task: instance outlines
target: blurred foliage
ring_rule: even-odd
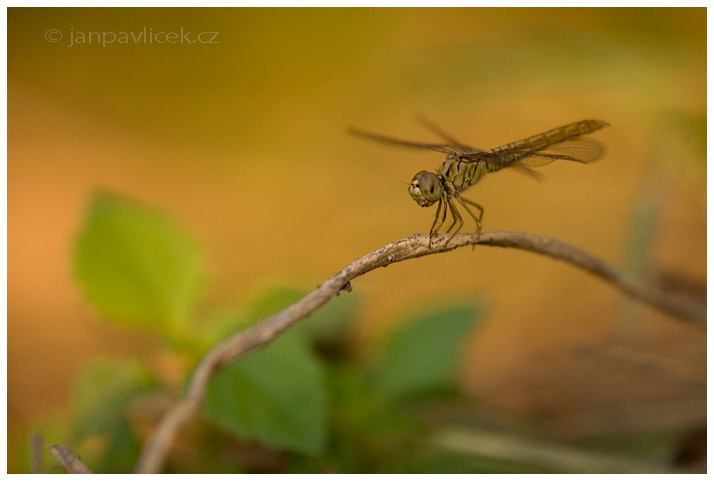
[[[484,316],[484,303],[478,300],[448,304],[407,315],[367,355],[355,349],[353,320],[360,307],[356,295],[340,296],[267,346],[220,371],[210,383],[203,407],[204,419],[196,421],[172,449],[184,455],[167,460],[168,472],[221,472],[460,473],[557,472],[559,456],[541,464],[517,451],[496,455],[471,444],[461,447],[437,442],[454,427],[485,436],[476,423],[465,423],[449,410],[461,400],[457,380],[466,342]],[[172,284],[172,275],[179,273],[179,288],[199,286],[200,270],[194,269],[199,254],[189,237],[157,211],[117,195],[101,194],[95,197],[75,251],[80,283],[90,302],[114,323],[128,323],[154,332],[175,320],[161,318],[167,311],[151,307],[166,306],[167,283]],[[131,473],[144,440],[171,400],[181,396],[182,388],[163,379],[161,371],[136,360],[99,359],[88,365],[75,385],[69,423],[49,422],[41,426],[49,443],[60,442],[75,451],[95,472]],[[285,286],[270,286],[257,291],[241,305],[194,321],[186,310],[170,330],[160,330],[158,337],[172,359],[189,360],[182,378],[186,381],[203,353],[221,339],[289,306],[308,292]],[[665,458],[673,450],[658,443],[653,450]],[[191,288],[180,293],[196,301],[196,292]],[[125,304],[142,307],[143,311],[114,306]],[[136,312],[154,314],[140,321]],[[173,306],[187,306],[177,299]],[[193,345],[184,341],[197,336]],[[524,442],[515,434],[516,445]],[[15,457],[27,457],[21,450]]]
[[[72,404],[72,427],[71,438],[79,444],[72,447],[93,470],[105,473],[128,472],[138,456],[142,441],[131,423],[130,406],[134,401],[153,392],[157,385],[156,378],[150,370],[136,361],[101,359],[90,363],[84,370],[76,384]]]
[[[134,398],[151,389],[155,383],[152,375],[149,370],[135,362],[121,362],[113,360],[97,360],[89,365],[81,375],[74,391],[74,399],[72,404],[75,435],[80,438],[112,432],[115,424],[119,423],[123,418],[127,406]]]
[[[203,408],[206,421],[232,434],[240,443],[258,444],[260,451],[280,454],[271,470],[321,471],[328,470],[359,472],[409,469],[409,456],[401,450],[429,433],[417,415],[404,411],[416,401],[435,400],[434,393],[454,395],[464,341],[483,313],[479,302],[456,305],[409,317],[384,342],[378,358],[368,369],[359,355],[346,348],[358,306],[357,296],[340,296],[265,348],[222,370],[210,383]],[[188,323],[197,303],[200,283],[199,252],[188,236],[160,213],[141,204],[113,194],[101,193],[94,198],[74,252],[79,282],[89,301],[113,323],[128,323],[160,332],[176,358],[188,356],[195,366],[203,352],[222,338],[282,309],[303,297],[308,292],[282,286],[272,287],[257,294],[243,306],[206,317],[203,323]],[[75,386],[71,431],[59,438],[79,452],[87,464],[97,472],[130,472],[140,452],[140,421],[132,420],[132,406],[173,390],[155,372],[136,361],[99,360],[87,367]],[[211,443],[195,445],[198,466],[188,467],[179,462],[175,469],[186,471],[247,471],[262,470],[249,461],[219,459],[205,451],[206,446],[215,454],[226,450],[215,446],[222,434],[210,428]],[[198,334],[199,344],[189,345],[183,341]],[[414,466],[422,471],[433,462]]]

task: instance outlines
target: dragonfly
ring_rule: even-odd
[[[544,166],[558,160],[588,163],[599,159],[605,151],[601,143],[586,136],[610,124],[601,120],[584,120],[559,127],[486,151],[471,147],[456,140],[430,121],[420,117],[417,119],[446,142],[441,144],[420,143],[393,138],[353,128],[349,129],[351,134],[371,140],[389,144],[436,151],[446,155],[444,162],[435,172],[421,171],[414,176],[408,188],[409,193],[420,207],[429,207],[438,202],[436,215],[430,230],[430,239],[437,235],[447,218],[447,210],[451,215],[451,223],[444,233],[450,235],[444,246],[462,229],[464,221],[457,207],[457,202],[476,223],[477,235],[481,233],[484,210],[483,206],[462,196],[463,192],[480,181],[486,174],[510,167],[537,178],[542,176],[531,168]]]

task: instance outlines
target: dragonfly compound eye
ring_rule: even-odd
[[[414,176],[409,188],[409,193],[418,204],[423,207],[430,206],[440,199],[442,195],[441,185],[436,175],[425,171],[421,171]]]

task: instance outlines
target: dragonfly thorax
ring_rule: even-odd
[[[420,206],[425,207],[430,206],[441,199],[442,195],[442,187],[439,179],[436,174],[425,171],[420,171],[413,178],[409,187],[409,192],[412,197]]]

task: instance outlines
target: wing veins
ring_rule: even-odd
[[[574,137],[538,147],[534,149],[520,148],[504,149],[490,152],[495,158],[491,161],[505,167],[517,162],[530,167],[541,167],[558,160],[565,160],[583,163],[588,163],[596,160],[601,157],[604,152],[604,148],[600,142],[590,138]]]

